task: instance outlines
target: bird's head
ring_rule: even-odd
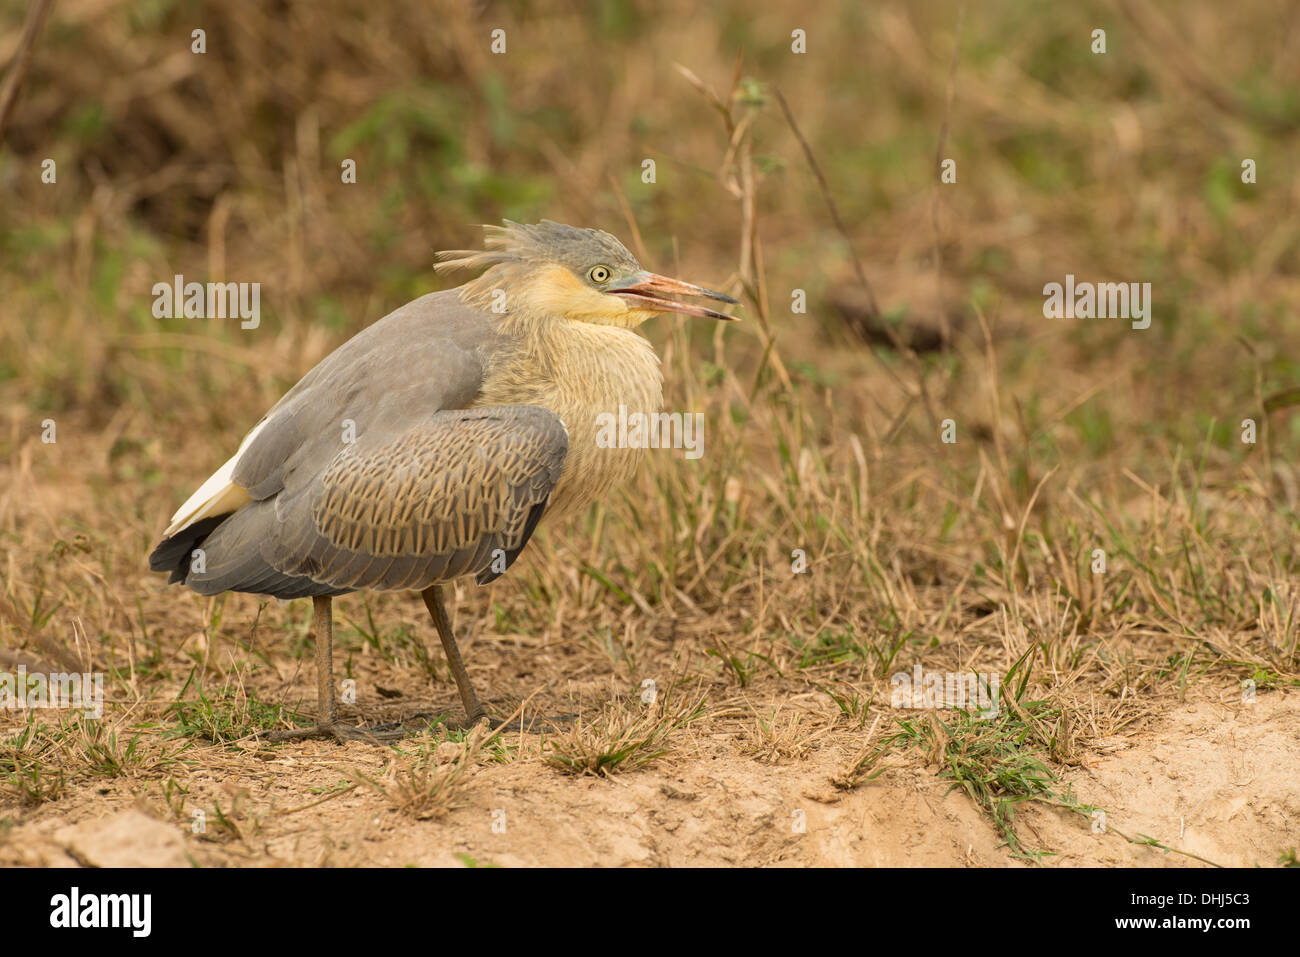
[[[720,292],[646,271],[617,238],[601,230],[578,228],[546,220],[531,226],[507,221],[503,227],[487,226],[486,250],[438,252],[438,271],[487,267],[483,275],[461,287],[463,301],[506,314],[539,320],[560,319],[633,328],[658,313],[672,312],[727,321],[736,318],[698,305],[675,301],[670,296],[700,297],[733,304],[737,301]]]

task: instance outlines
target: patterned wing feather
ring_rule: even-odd
[[[264,555],[268,563],[285,575],[308,578],[337,589],[411,589],[473,573],[488,581],[509,566],[525,544],[560,477],[568,446],[566,427],[554,413],[536,406],[514,406],[440,412],[387,441],[359,442],[340,451],[318,477],[302,493],[275,502],[282,531]]]

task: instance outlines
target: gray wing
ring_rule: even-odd
[[[368,327],[325,358],[264,416],[235,463],[232,479],[254,500],[233,513],[202,520],[158,545],[150,564],[205,595],[234,590],[289,597],[341,593],[361,587],[399,588],[437,573],[445,580],[467,570],[493,577],[491,552],[502,547],[512,562],[535,525],[567,451],[567,433],[554,413],[531,407],[463,412],[478,396],[488,362],[505,341],[488,314],[463,305],[454,290],[418,298]],[[480,502],[465,497],[464,488],[475,481],[487,497]],[[197,545],[205,557],[198,571],[189,559]],[[485,570],[480,563],[480,549],[490,557]]]
[[[289,485],[273,498],[246,505],[217,528],[203,544],[207,569],[187,576],[186,584],[203,594],[237,590],[291,597],[308,594],[337,594],[361,588],[388,590],[416,589],[471,573],[482,583],[496,578],[511,565],[530,537],[561,474],[568,446],[566,427],[552,411],[531,405],[440,412],[395,434],[377,428],[338,452],[320,473],[297,483],[298,472],[287,475]]]
[[[392,433],[437,411],[468,408],[479,392],[488,360],[504,341],[487,314],[462,304],[455,290],[422,296],[372,324],[334,351],[297,383],[259,422],[255,436],[240,456],[232,478],[257,501],[267,499],[286,487],[295,473],[314,474],[324,469],[351,434],[359,436],[381,427]]]

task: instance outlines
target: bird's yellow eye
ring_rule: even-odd
[[[600,285],[608,282],[611,277],[611,271],[607,266],[601,265],[596,265],[589,270],[588,277],[592,283]]]

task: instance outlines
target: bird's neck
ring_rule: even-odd
[[[603,448],[597,440],[605,416],[653,415],[662,409],[662,375],[659,360],[650,343],[636,332],[611,326],[555,320],[518,330],[512,346],[501,349],[490,361],[476,406],[539,405],[552,410],[561,418],[569,432],[569,452],[561,482],[552,498],[550,512],[566,513],[578,510],[632,477],[640,457],[640,449]]]
[[[549,403],[556,402],[567,410],[617,411],[620,404],[640,412],[658,412],[662,404],[662,375],[659,360],[649,341],[634,331],[613,326],[559,320],[509,329],[509,345],[499,350],[490,360],[480,398],[480,405],[539,404],[560,411]]]

